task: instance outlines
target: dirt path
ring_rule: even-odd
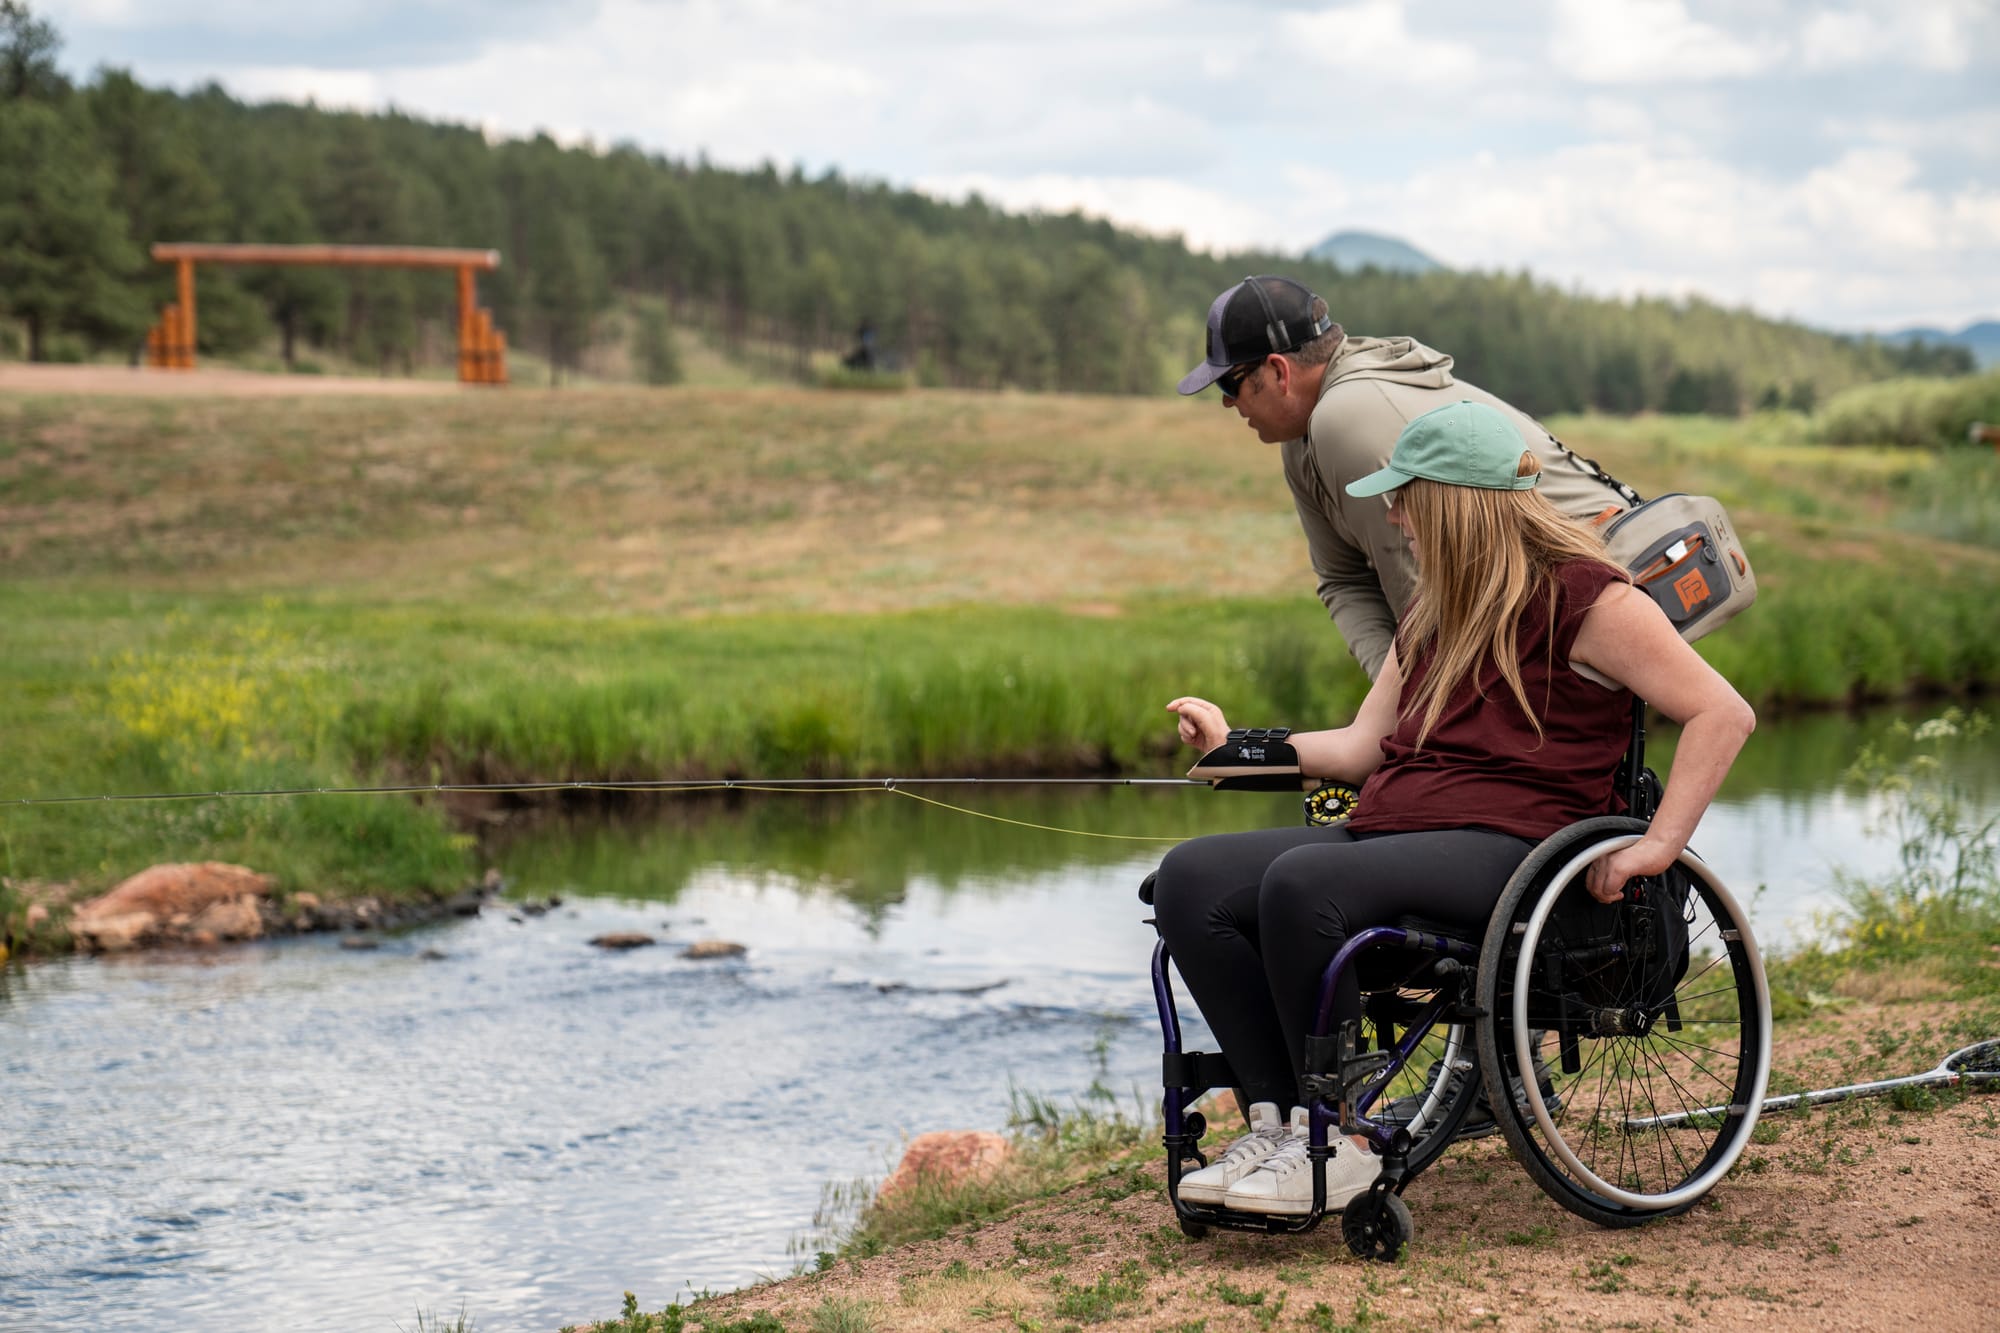
[[[1496,1138],[1459,1146],[1408,1190],[1417,1233],[1411,1254],[1400,1266],[1366,1264],[1347,1255],[1335,1223],[1294,1239],[1218,1234],[1197,1242],[1182,1238],[1165,1203],[1159,1161],[1024,1207],[998,1223],[720,1299],[701,1307],[704,1316],[732,1319],[770,1310],[790,1328],[850,1327],[883,1330],[1179,1330],[1500,1328],[1504,1330],[1614,1328],[1993,1330],[1997,1320],[1985,1296],[2000,1280],[2000,1095],[1947,1095],[1934,1108],[1901,1110],[1882,1098],[1770,1117],[1738,1172],[1687,1215],[1628,1231],[1603,1231],[1561,1210],[1538,1191]],[[1815,1077],[1832,1071],[1876,1032],[1936,1033],[1931,1018],[1869,1008],[1789,1039],[1777,1066]],[[1927,1068],[1931,1061],[1899,1050],[1896,1073]]]
[[[0,393],[199,397],[251,397],[377,395],[405,396],[456,393],[462,389],[455,381],[307,375],[281,375],[218,368],[177,371],[121,366],[0,363]]]

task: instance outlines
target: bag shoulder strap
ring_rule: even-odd
[[[1561,453],[1569,459],[1573,465],[1599,480],[1616,492],[1631,506],[1635,508],[1645,502],[1636,490],[1609,474],[1595,460],[1582,457],[1551,435],[1550,439]]]

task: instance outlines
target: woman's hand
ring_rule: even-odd
[[[1224,743],[1227,738],[1229,727],[1220,708],[1205,699],[1184,695],[1170,702],[1166,707],[1178,715],[1178,736],[1183,743],[1199,747],[1204,753]]]
[[[1612,904],[1620,900],[1628,880],[1656,875],[1664,871],[1677,860],[1679,849],[1648,836],[1592,863],[1586,870],[1586,889],[1599,903]]]

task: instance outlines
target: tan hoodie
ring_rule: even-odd
[[[1373,338],[1349,335],[1324,371],[1320,396],[1305,437],[1281,445],[1285,472],[1308,543],[1319,595],[1354,656],[1372,681],[1387,658],[1398,617],[1416,591],[1417,567],[1404,536],[1389,524],[1384,499],[1349,497],[1345,485],[1384,466],[1405,423],[1427,411],[1461,400],[1479,401],[1508,413],[1540,459],[1544,477],[1538,488],[1559,510],[1579,519],[1591,520],[1608,508],[1626,509],[1625,499],[1562,451],[1539,423],[1488,392],[1452,377],[1452,358],[1407,337]]]

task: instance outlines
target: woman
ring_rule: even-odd
[[[1300,1082],[1304,1044],[1327,963],[1352,934],[1408,913],[1481,931],[1510,875],[1539,840],[1580,819],[1620,812],[1615,770],[1628,744],[1634,693],[1683,728],[1661,805],[1644,837],[1589,867],[1586,889],[1602,902],[1617,901],[1627,879],[1661,873],[1681,852],[1755,722],[1750,706],[1680,638],[1661,611],[1607,558],[1595,533],[1562,517],[1536,490],[1540,466],[1512,422],[1493,408],[1463,400],[1410,421],[1385,467],[1347,486],[1353,497],[1383,496],[1419,564],[1419,582],[1385,665],[1350,726],[1289,736],[1305,775],[1362,784],[1354,815],[1343,826],[1294,828],[1199,838],[1170,851],[1155,879],[1159,931],[1251,1102],[1252,1133],[1180,1183],[1182,1197],[1248,1211],[1305,1214],[1312,1196]],[[1341,1139],[1327,1165],[1327,1207],[1341,1208],[1379,1173],[1365,1142]],[[1229,728],[1219,707],[1201,698],[1174,699],[1180,739],[1205,751],[1223,743]],[[1350,976],[1336,997],[1336,1022],[1358,1017],[1360,999]]]

